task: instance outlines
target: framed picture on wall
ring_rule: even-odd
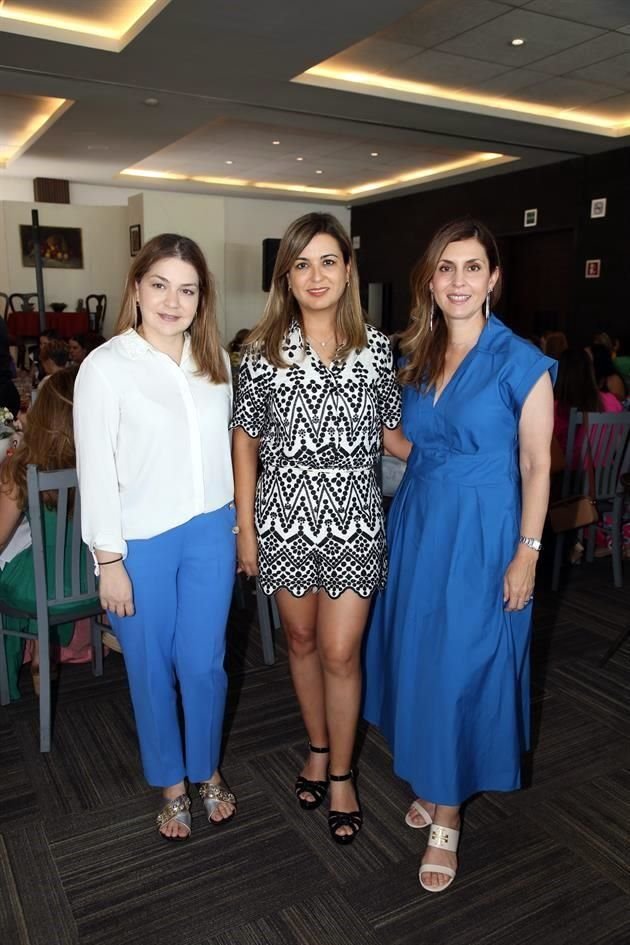
[[[601,270],[601,259],[591,259],[586,261],[585,266],[585,278],[592,279],[600,278]]]
[[[130,251],[130,255],[133,256],[137,255],[140,250],[142,244],[141,233],[141,225],[139,224],[129,226]]]
[[[44,267],[62,269],[83,269],[82,232],[80,228],[39,226],[41,256]],[[33,229],[31,225],[19,225],[22,266],[29,268],[35,268],[35,253],[33,235]]]
[[[526,209],[524,212],[523,225],[525,227],[532,227],[537,225],[537,208],[530,209]]]
[[[597,218],[602,218],[606,216],[607,198],[603,197],[591,199],[590,217],[594,219]]]

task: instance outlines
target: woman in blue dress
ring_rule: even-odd
[[[529,741],[529,647],[534,580],[548,498],[555,362],[517,336],[490,312],[500,290],[499,256],[494,238],[484,225],[471,220],[447,224],[434,237],[413,275],[414,306],[402,346],[406,359],[399,377],[403,386],[403,430],[411,444],[406,474],[394,499],[389,516],[390,580],[376,602],[367,641],[365,717],[383,730],[393,750],[395,772],[411,783],[417,797],[404,819],[413,828],[431,827],[426,851],[419,870],[420,884],[430,892],[444,891],[456,875],[461,803],[480,791],[510,791],[520,786],[520,756]]]

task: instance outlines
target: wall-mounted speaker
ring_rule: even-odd
[[[262,243],[262,290],[268,293],[271,287],[273,272],[278,251],[280,244],[280,239],[274,238],[265,238]]]

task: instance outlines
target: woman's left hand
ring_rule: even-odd
[[[521,546],[507,568],[504,576],[503,595],[504,606],[506,611],[516,611],[524,609],[531,601],[534,589],[536,567],[539,553]]]

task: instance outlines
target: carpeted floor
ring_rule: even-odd
[[[286,653],[280,640],[276,666],[264,667],[252,609],[233,612],[230,629],[230,694],[223,773],[239,798],[238,816],[222,830],[206,824],[199,799],[194,802],[193,839],[180,845],[161,843],[152,825],[159,800],[142,780],[122,658],[111,653],[102,679],[93,679],[88,666],[64,667],[59,685],[53,751],[39,755],[36,704],[27,678],[22,701],[0,711],[0,944],[8,945],[528,945],[627,945],[630,940],[630,732],[628,722],[629,640],[603,668],[599,661],[630,615],[630,572],[625,590],[613,589],[608,560],[573,569],[561,594],[540,593],[536,600],[533,663],[535,751],[525,762],[527,789],[510,795],[483,795],[466,808],[459,875],[453,888],[438,897],[422,891],[416,873],[426,835],[405,827],[402,816],[412,794],[392,776],[389,752],[376,731],[361,732],[359,748],[359,787],[366,818],[364,830],[352,848],[335,847],[329,839],[324,812],[302,813],[291,790],[303,758],[305,739],[287,673]]]

